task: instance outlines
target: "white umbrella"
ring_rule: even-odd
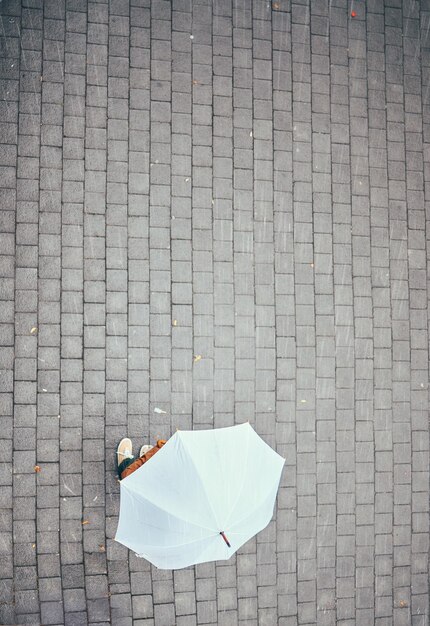
[[[249,424],[245,423],[237,426],[210,430],[192,431],[177,431],[152,458],[120,483],[121,500],[119,521],[115,539],[159,568],[176,569],[203,562],[229,559],[238,548],[268,525],[272,517],[278,487],[285,460],[261,439]]]

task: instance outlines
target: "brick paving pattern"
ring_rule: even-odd
[[[203,624],[261,626],[327,625],[428,626],[429,479],[428,302],[430,143],[430,0],[330,0],[171,0],[1,0],[0,79],[0,323],[1,461],[0,624],[158,626]],[[273,522],[229,561],[205,564],[175,572],[158,570],[113,541],[119,511],[119,487],[114,471],[114,449],[127,433],[137,446],[157,437],[167,438],[175,429],[224,427],[247,420],[287,459]]]

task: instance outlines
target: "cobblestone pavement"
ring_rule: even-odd
[[[0,331],[1,453],[0,624],[43,625],[191,626],[195,624],[283,626],[303,625],[422,626],[428,625],[429,473],[427,261],[429,250],[430,115],[430,0],[311,0],[192,0],[1,0],[0,184],[1,245]],[[273,522],[230,560],[172,572],[157,570],[113,540],[119,511],[119,487],[114,471],[114,449],[126,433],[138,446],[157,437],[167,438],[175,429],[220,427],[248,420],[287,460]]]

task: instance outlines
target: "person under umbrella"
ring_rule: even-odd
[[[272,517],[278,488],[285,460],[260,438],[248,422],[232,427],[192,431],[177,431],[167,442],[162,441],[136,460],[132,456],[130,439],[122,445],[118,459],[120,463],[120,511],[115,540],[161,569],[177,569],[204,562],[229,559],[244,543],[267,526]]]

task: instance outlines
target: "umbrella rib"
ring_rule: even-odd
[[[246,474],[246,470],[248,466],[249,452],[250,428],[247,431],[247,437],[246,441],[247,445],[246,450],[246,459],[244,465],[245,470],[243,474],[242,486],[238,490],[236,498],[232,507],[231,508],[227,518],[224,524],[224,526],[226,529],[236,506],[238,502],[245,482]]]
[[[206,491],[204,484],[201,479],[198,472],[192,456],[192,454],[182,438],[180,440],[187,451],[190,460],[195,470],[195,473],[198,478],[200,483],[207,502],[213,514],[214,519],[218,527],[220,526],[218,518]]]
[[[156,504],[151,500],[140,493],[131,489],[125,484],[121,486],[125,489],[137,499],[142,501],[148,502],[152,506],[169,515],[174,518],[186,523],[197,528],[201,528],[207,530],[211,532],[218,532],[212,528],[207,527],[201,524],[198,524],[182,517],[176,513],[171,512],[167,509]],[[161,527],[151,524],[147,523],[145,519],[145,524],[148,526],[159,529]]]
[[[243,523],[243,521],[253,516],[255,511],[262,507],[264,507],[267,502],[270,501],[273,495],[273,490],[268,495],[257,504],[240,519],[234,522],[235,526],[239,524]],[[229,529],[229,534],[232,535],[242,534],[244,533],[235,532]],[[276,499],[277,486],[275,490],[275,494],[274,503]],[[273,509],[272,514],[273,516]]]

